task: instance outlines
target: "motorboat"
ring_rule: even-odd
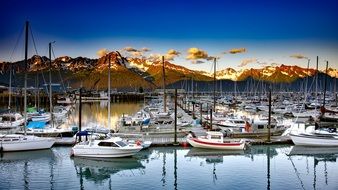
[[[321,146],[328,147],[333,146],[338,147],[338,134],[336,133],[331,133],[333,134],[327,133],[303,133],[295,134],[291,133],[289,134],[292,140],[295,145],[306,146]]]
[[[24,123],[24,119],[21,114],[17,113],[7,113],[0,115],[0,129],[6,129],[15,128],[23,124]]]
[[[238,140],[232,139],[228,139],[224,140],[223,133],[210,131],[209,133],[208,131],[206,136],[194,137],[190,136],[192,135],[188,135],[187,140],[188,143],[192,146],[198,148],[214,149],[227,150],[244,150],[246,144],[245,140],[242,139]]]
[[[229,118],[224,121],[220,121],[222,122],[217,123],[217,125],[221,130],[226,131],[230,129],[233,130],[240,132],[245,128],[246,122],[244,119],[238,118]]]
[[[33,150],[48,149],[52,147],[52,146],[55,142],[55,140],[51,138],[47,138],[34,136],[28,135],[21,135],[11,134],[9,135],[0,135],[0,149],[5,152],[14,151],[22,151]]]
[[[90,139],[89,141],[81,142],[75,145],[72,149],[72,156],[87,157],[111,158],[120,157],[125,157],[132,156],[141,150],[143,147],[139,145],[135,144],[130,144],[124,141],[119,137],[109,137],[111,138],[101,140],[99,139]]]

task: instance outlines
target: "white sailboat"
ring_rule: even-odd
[[[22,151],[33,150],[46,149],[51,148],[55,141],[54,139],[26,135],[27,115],[27,68],[28,62],[27,64],[28,44],[28,33],[29,23],[30,22],[26,21],[26,28],[25,49],[25,63],[26,67],[24,85],[24,135],[18,135],[14,134],[6,135],[0,135],[0,151],[5,151],[3,152],[12,151]]]

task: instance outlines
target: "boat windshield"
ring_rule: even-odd
[[[122,141],[116,141],[115,143],[119,145],[120,147],[124,147],[128,145],[124,142]]]

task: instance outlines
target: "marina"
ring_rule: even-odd
[[[161,1],[151,0],[99,1],[13,1],[1,2],[0,61],[0,190],[71,189],[175,189],[208,189],[212,190],[225,189],[255,190],[260,189],[313,189],[338,190],[338,83],[338,24],[338,1],[327,0],[299,2],[290,0],[265,2],[239,1]]]

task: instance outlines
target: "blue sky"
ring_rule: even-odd
[[[38,52],[41,55],[47,55],[48,42],[55,41],[55,56],[68,55],[73,57],[82,56],[96,58],[96,52],[100,49],[119,50],[128,46],[138,49],[145,47],[152,49],[145,55],[154,54],[163,54],[170,49],[174,49],[182,53],[174,61],[175,63],[193,69],[211,71],[211,63],[204,60],[202,64],[193,64],[190,60],[186,60],[187,50],[192,47],[200,48],[212,56],[220,57],[218,69],[229,67],[240,69],[239,65],[246,60],[255,60],[243,67],[260,67],[273,64],[295,64],[306,67],[307,60],[291,58],[290,55],[301,54],[315,61],[315,56],[320,56],[320,66],[324,68],[324,61],[328,60],[331,67],[338,68],[338,0],[300,0],[266,1],[240,0],[236,1],[196,0],[172,0],[168,1],[160,0],[135,0],[113,1],[104,0],[98,1],[81,0],[76,1],[56,0],[12,0],[1,2],[0,11],[0,61],[18,60],[23,58],[23,37],[13,56],[11,54],[26,20],[30,21]],[[247,52],[238,54],[221,54],[233,48],[245,48]],[[33,46],[31,46],[30,56],[34,53]]]

